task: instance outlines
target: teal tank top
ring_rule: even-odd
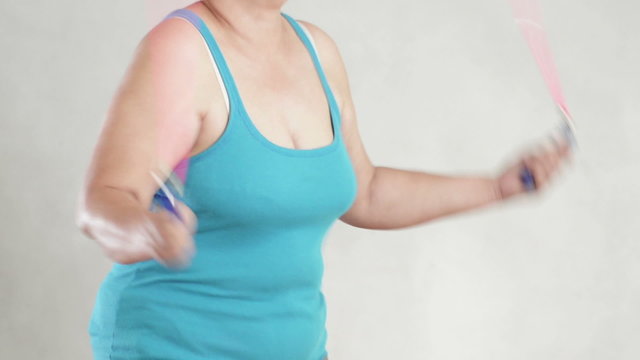
[[[198,29],[206,42],[221,76],[229,102],[228,123],[221,137],[206,150],[190,158],[183,199],[199,218],[195,235],[196,253],[190,267],[179,270],[166,268],[154,260],[126,265],[115,263],[103,281],[97,294],[88,329],[95,360],[148,360],[152,359],[205,360],[323,360],[327,355],[326,344],[327,336],[325,299],[321,289],[324,267],[321,250],[325,236],[334,222],[352,206],[357,192],[356,176],[342,138],[340,112],[311,41],[300,24],[286,14],[282,13],[309,52],[322,84],[330,109],[334,140],[327,146],[310,149],[295,149],[279,146],[263,136],[253,124],[244,106],[229,68],[214,37],[200,17],[186,9],[179,9],[166,16],[186,19]]]

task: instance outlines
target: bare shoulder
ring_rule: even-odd
[[[138,49],[145,50],[152,54],[167,56],[177,61],[192,61],[196,59],[202,49],[200,36],[197,29],[185,19],[174,17],[162,21],[150,30],[140,42]]]
[[[190,24],[183,20],[176,18],[171,18],[162,21],[150,30],[140,41],[137,46],[132,60],[128,67],[127,72],[122,84],[122,88],[133,87],[148,85],[152,82],[157,86],[173,83],[177,81],[177,85],[190,86],[194,83],[187,83],[183,79],[195,76],[198,69],[197,63],[202,56],[202,47],[199,41],[197,30]]]
[[[339,93],[338,96],[343,101],[350,96],[349,91],[347,72],[337,44],[334,40],[325,30],[314,24],[304,20],[296,20],[307,28],[310,33],[317,48],[321,63],[326,74],[330,81],[334,83]]]
[[[322,29],[318,26],[305,20],[301,20],[297,19],[297,21],[305,26],[309,31],[313,37],[315,43],[322,48],[318,51],[325,50],[330,51],[329,55],[336,56],[338,51],[337,45],[330,35],[326,31]]]

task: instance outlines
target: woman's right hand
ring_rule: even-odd
[[[197,218],[191,209],[182,202],[176,200],[176,209],[183,220],[178,219],[174,214],[165,209],[155,212],[145,212],[142,219],[133,226],[128,237],[131,242],[122,248],[119,254],[113,254],[114,260],[126,264],[154,259],[168,267],[187,267],[195,253],[195,247],[193,236],[197,228]]]

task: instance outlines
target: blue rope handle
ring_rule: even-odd
[[[525,190],[529,192],[534,191],[538,188],[537,187],[535,179],[531,170],[526,166],[524,166],[521,170],[519,176],[520,174],[520,178],[521,182],[525,188]]]

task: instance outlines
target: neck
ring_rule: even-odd
[[[207,7],[210,12],[219,24],[236,35],[243,43],[247,43],[252,46],[264,46],[271,47],[279,43],[285,34],[284,18],[281,15],[281,7],[287,0],[201,0],[202,4]]]

